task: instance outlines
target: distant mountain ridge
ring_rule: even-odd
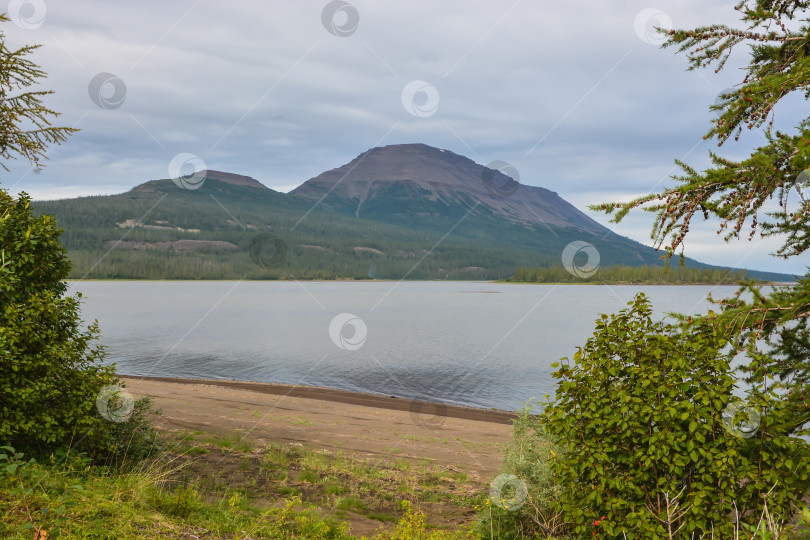
[[[561,256],[572,243],[589,244],[598,251],[601,265],[662,265],[660,252],[608,230],[548,189],[518,183],[502,172],[509,169],[498,162],[485,167],[464,156],[422,144],[404,144],[369,149],[348,163],[310,179],[288,194],[274,191],[252,177],[214,170],[195,176],[194,181],[150,180],[122,194],[35,202],[36,209],[54,215],[65,232],[62,238],[74,263],[73,277],[175,279],[326,279],[346,277],[361,279],[502,279],[511,276],[517,267],[562,267]],[[278,256],[256,257],[257,241],[279,248]],[[763,280],[786,281],[791,276],[761,272],[750,273]],[[686,266],[709,267],[687,257]]]

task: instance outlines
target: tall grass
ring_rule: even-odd
[[[562,534],[564,527],[563,517],[554,507],[560,487],[555,483],[548,465],[552,457],[559,451],[546,434],[542,425],[532,413],[535,405],[531,402],[518,412],[513,425],[513,437],[506,449],[501,473],[518,479],[505,484],[496,497],[490,497],[479,510],[477,529],[480,538],[509,540],[527,538],[545,537]],[[519,492],[521,487],[525,487],[525,492]]]
[[[271,477],[278,479],[278,484],[266,485],[262,494],[257,494],[247,485],[206,481],[190,471],[199,458],[186,451],[200,446],[178,448],[172,445],[146,459],[99,464],[85,455],[68,452],[37,461],[9,447],[0,449],[0,538],[15,540],[30,539],[35,535],[47,534],[47,538],[163,538],[186,537],[236,539],[259,538],[352,539],[348,523],[341,521],[346,512],[357,513],[380,522],[381,532],[372,536],[373,540],[458,540],[474,537],[468,528],[451,531],[434,530],[416,503],[402,501],[397,512],[382,512],[368,503],[376,498],[394,501],[391,473],[408,480],[401,468],[387,469],[357,462],[345,456],[329,458],[316,452],[270,446],[262,450],[243,453],[237,448],[213,448],[236,461],[252,456],[251,466],[269,468]],[[322,490],[313,503],[310,492],[304,501],[300,489],[283,494],[282,489],[290,479],[287,471],[299,471],[308,490]],[[414,470],[414,483],[429,471]],[[387,484],[390,492],[378,492]],[[204,469],[214,477],[217,471]],[[424,488],[426,496],[435,490]]]

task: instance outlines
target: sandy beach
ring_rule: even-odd
[[[487,484],[500,468],[503,455],[503,446],[511,437],[513,413],[500,411],[440,405],[392,397],[313,387],[234,381],[121,376],[128,390],[135,397],[152,396],[155,408],[163,412],[157,423],[159,429],[171,432],[197,431],[224,436],[232,435],[253,441],[300,445],[306,448],[348,453],[365,460],[382,463],[397,459],[426,460],[443,467],[460,470]]]

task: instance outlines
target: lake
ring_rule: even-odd
[[[555,389],[550,364],[572,354],[592,333],[598,314],[622,310],[639,290],[650,296],[658,316],[667,312],[700,313],[709,308],[705,298],[711,290],[716,298],[731,294],[735,286],[703,286],[530,285],[477,282],[414,282],[120,281],[72,281],[70,290],[83,293],[83,315],[86,321],[99,320],[108,361],[116,363],[119,374],[228,379],[321,386],[457,404],[515,410],[531,397],[539,398]]]

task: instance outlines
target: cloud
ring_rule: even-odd
[[[69,3],[50,1],[44,24],[33,31],[6,24],[4,29],[11,44],[43,43],[35,57],[49,75],[45,86],[56,91],[47,104],[62,113],[61,122],[82,129],[67,144],[52,151],[47,169],[35,176],[22,161],[0,179],[4,188],[23,189],[44,198],[123,191],[148,179],[165,177],[171,158],[182,152],[197,154],[210,168],[250,175],[272,187],[285,189],[344,163],[374,145],[422,142],[464,154],[484,164],[499,159],[515,164],[526,183],[548,187],[581,207],[595,191],[610,199],[658,188],[666,182],[675,158],[685,158],[697,167],[706,166],[710,144],[701,140],[711,117],[708,107],[720,92],[736,83],[745,55],[737,55],[724,72],[686,72],[684,58],[644,42],[633,28],[638,13],[649,7],[662,9],[677,27],[735,21],[734,2],[622,2],[602,4],[582,1],[560,3],[514,2],[352,2],[360,18],[357,30],[346,38],[331,34],[322,24],[321,11],[326,2],[236,1],[225,3],[145,0],[137,3],[79,0]],[[425,80],[441,94],[437,112],[428,118],[412,117],[401,104],[401,91],[411,80]],[[126,95],[119,108],[101,108],[87,95],[90,81],[101,72],[116,74],[126,84]],[[780,108],[778,120],[787,124],[800,116],[804,102],[796,98]],[[643,242],[649,229],[649,215],[623,233]],[[727,152],[741,156],[762,140],[750,136]],[[757,255],[758,267],[781,268],[783,263]],[[693,249],[712,254],[699,239]]]

